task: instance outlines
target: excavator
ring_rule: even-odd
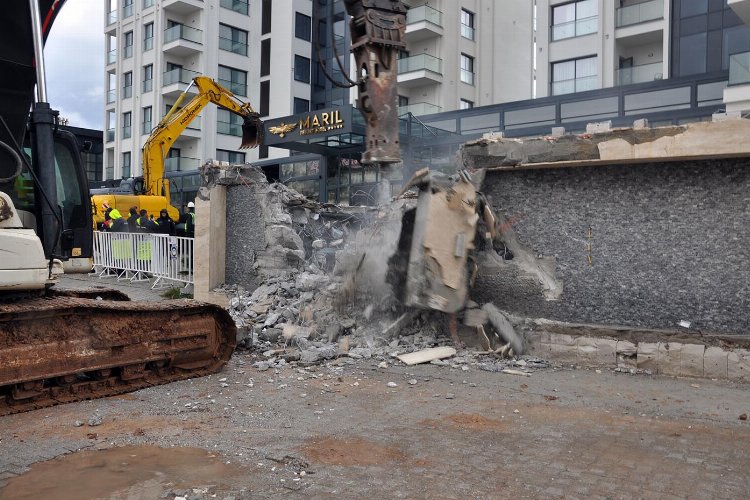
[[[169,184],[165,176],[165,158],[171,147],[180,135],[208,103],[213,103],[238,115],[243,117],[241,149],[254,148],[263,142],[263,123],[259,115],[249,103],[244,103],[231,92],[207,76],[197,76],[190,84],[154,129],[144,144],[142,158],[143,176],[139,178],[124,179],[118,188],[91,189],[91,196],[94,221],[99,228],[104,221],[104,204],[125,214],[129,208],[135,206],[138,210],[145,209],[151,214],[158,216],[160,210],[166,208],[173,220],[179,220],[179,211],[171,205]],[[193,86],[197,87],[197,93],[183,108],[183,103],[189,95]]]
[[[92,215],[81,151],[74,136],[58,129],[58,114],[47,101],[43,43],[65,0],[15,0],[4,4],[7,22],[0,34],[0,416],[63,403],[119,394],[159,384],[206,375],[220,370],[231,356],[236,343],[236,328],[226,309],[193,301],[131,302],[120,292],[102,289],[67,291],[54,288],[65,259],[92,255]]]

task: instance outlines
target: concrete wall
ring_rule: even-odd
[[[510,239],[516,238],[516,260],[486,262],[476,287],[480,300],[493,300],[498,306],[519,315],[575,322],[628,325],[649,328],[674,328],[680,320],[690,321],[693,329],[734,334],[748,334],[750,292],[750,235],[747,230],[750,219],[750,161],[746,159],[726,159],[722,160],[581,167],[577,168],[489,172],[483,186],[495,209],[508,220]],[[563,288],[557,300],[547,300],[539,284],[547,280],[546,297],[555,297],[555,287]],[[537,268],[519,267],[519,256],[537,264]]]

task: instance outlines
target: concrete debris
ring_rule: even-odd
[[[389,388],[393,388],[398,387],[398,384],[394,382],[388,382],[387,385]]]
[[[430,361],[448,358],[456,355],[456,349],[451,347],[439,347],[435,348],[424,349],[416,352],[396,356],[399,360],[408,365],[413,365],[430,362]]]
[[[747,421],[748,419],[748,415],[745,413],[744,413],[739,416],[739,420],[743,421]]]
[[[91,426],[98,426],[102,424],[102,417],[96,414],[93,415],[88,418],[88,425]]]
[[[502,373],[514,375],[521,376],[529,377],[531,375],[529,373],[517,370],[511,369],[504,369],[503,368]]]

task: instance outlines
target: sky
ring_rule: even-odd
[[[45,47],[45,57],[48,98],[52,108],[60,111],[60,116],[69,119],[69,125],[102,130],[104,100],[104,0],[67,0],[55,21]]]

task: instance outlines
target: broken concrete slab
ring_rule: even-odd
[[[675,342],[667,342],[663,343],[659,343],[658,350],[658,364],[657,373],[662,374],[676,376],[681,375],[681,360],[682,346],[683,344]]]
[[[728,352],[719,347],[711,346],[705,349],[704,356],[704,376],[709,378],[726,379],[728,376]]]
[[[704,362],[705,346],[697,344],[683,344],[681,349],[680,368],[680,376],[704,377]]]
[[[653,373],[657,373],[659,350],[659,343],[639,342],[637,348],[637,369],[649,370]]]
[[[614,366],[617,361],[616,352],[617,344],[616,340],[585,337],[581,337],[578,341],[578,357],[580,362],[591,365]]]
[[[750,350],[741,349],[737,349],[728,353],[728,379],[750,381]]]
[[[637,368],[637,356],[638,348],[633,342],[627,341],[617,341],[616,349],[617,365],[620,368]]]
[[[413,365],[430,362],[436,360],[448,358],[456,355],[456,349],[452,347],[437,347],[433,348],[429,348],[407,354],[403,354],[396,356],[399,360],[408,365]]]

